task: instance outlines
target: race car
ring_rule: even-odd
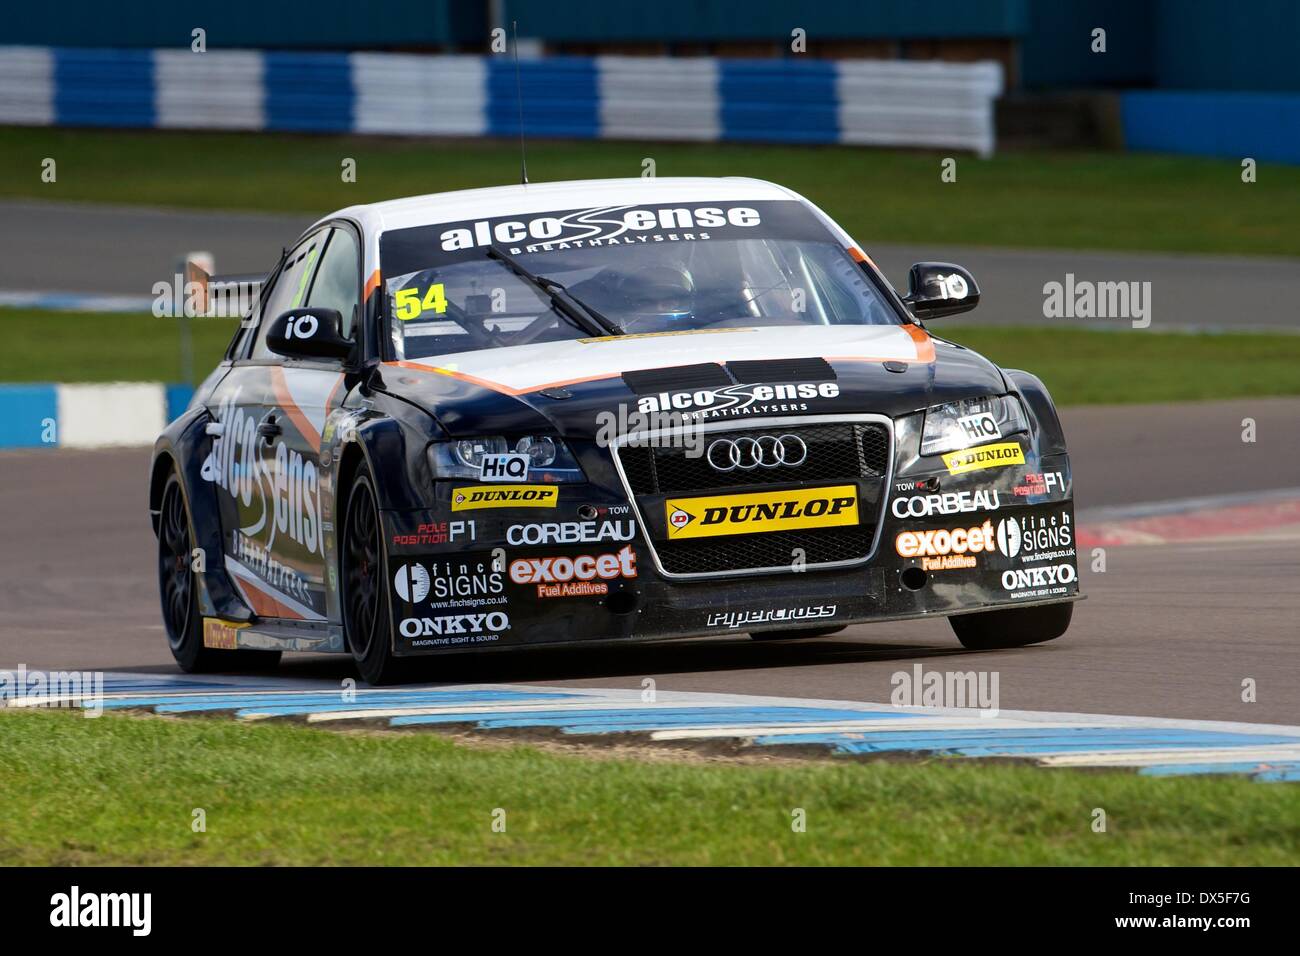
[[[945,616],[966,648],[1007,648],[1051,640],[1066,632],[1078,591],[1070,463],[1059,419],[1043,383],[927,332],[923,320],[972,310],[981,297],[973,276],[956,264],[916,263],[901,296],[855,241],[806,198],[773,183],[741,178],[650,178],[522,185],[454,192],[348,207],[311,225],[270,271],[223,359],[155,445],[149,491],[166,639],[184,671],[274,664],[283,650],[349,653],[367,683],[397,682],[413,657],[462,651],[747,634],[756,640],[819,637],[861,623]]]

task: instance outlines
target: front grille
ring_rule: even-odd
[[[629,446],[620,449],[620,457],[632,491],[636,495],[706,492],[743,486],[845,481],[883,477],[888,469],[889,435],[884,425],[873,423],[846,423],[703,432],[699,456],[689,457],[685,448],[656,448],[645,446]],[[788,434],[802,438],[808,450],[807,460],[800,465],[720,472],[711,467],[704,452],[714,440],[764,435],[781,436]]]
[[[797,563],[807,568],[862,560],[870,553],[880,516],[875,504],[882,508],[887,497],[884,486],[889,470],[892,443],[888,421],[862,421],[788,424],[772,421],[700,432],[701,454],[690,458],[682,447],[622,446],[616,449],[629,493],[637,498],[640,509],[663,510],[665,497],[753,492],[764,486],[792,487],[853,482],[860,490],[860,524],[850,527],[817,528],[669,541],[653,534],[651,544],[665,573],[673,575],[711,575],[790,568]],[[809,452],[801,465],[719,472],[710,465],[705,451],[714,440],[766,436],[794,435],[803,440]]]
[[[804,566],[853,561],[868,555],[874,536],[874,523],[852,527],[814,529],[657,543],[657,550],[662,567],[671,574],[703,574],[760,569],[791,568],[798,564]]]

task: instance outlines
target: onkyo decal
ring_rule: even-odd
[[[1068,584],[1074,582],[1077,578],[1074,566],[1070,564],[1061,564],[1039,567],[1023,568],[1004,571],[1001,577],[1002,586],[1005,590],[1013,591]]]
[[[475,635],[505,631],[510,627],[509,617],[505,612],[495,611],[489,613],[465,614],[403,619],[399,625],[399,630],[402,635],[408,638],[439,635]]]

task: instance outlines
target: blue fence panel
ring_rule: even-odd
[[[519,83],[522,90],[524,134],[537,137],[597,138],[600,126],[596,61],[588,58],[558,57],[521,62]],[[514,63],[510,58],[492,57],[488,59],[488,133],[495,136],[519,136],[519,104]]]
[[[1126,144],[1130,149],[1300,163],[1300,94],[1165,92],[1130,92],[1121,96],[1123,128]]]
[[[54,384],[0,384],[0,448],[54,446],[58,443],[49,443],[42,441],[49,423],[57,420],[57,390]]]
[[[836,87],[837,72],[834,63],[810,61],[722,61],[720,65],[719,87],[722,119],[722,138],[728,140],[809,143],[833,143],[839,139],[838,102]]]
[[[265,54],[266,125],[268,129],[319,132],[347,132],[353,129],[355,99],[349,57],[344,54],[315,54],[270,52]]]
[[[149,127],[155,124],[153,55],[150,51],[54,48],[55,120],[58,125],[81,126]]]

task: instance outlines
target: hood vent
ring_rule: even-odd
[[[837,377],[833,368],[823,357],[789,359],[732,361],[727,364],[727,369],[739,384],[835,381]]]
[[[722,365],[715,363],[704,363],[667,368],[623,372],[622,377],[625,384],[637,394],[654,394],[665,391],[720,388],[735,384]]]

